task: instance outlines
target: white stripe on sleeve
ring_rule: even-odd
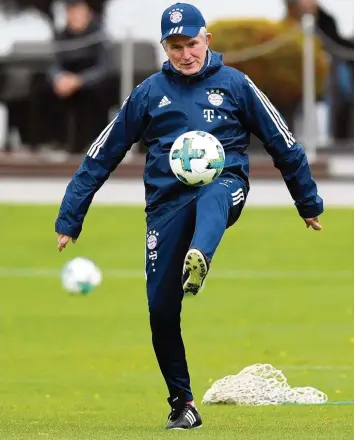
[[[271,103],[268,98],[264,95],[250,79],[248,76],[245,76],[250,86],[253,90],[259,99],[280,133],[284,139],[287,146],[289,148],[295,143],[295,139],[280,115],[276,109]]]
[[[289,139],[293,141],[294,142],[296,142],[292,134],[289,130],[288,127],[280,114],[277,110],[273,105],[267,96],[259,89],[257,87],[249,78],[248,79],[261,94],[265,101],[268,105],[269,108],[275,116],[284,129],[287,131]]]
[[[117,114],[116,117],[110,123],[101,133],[93,143],[89,149],[87,153],[87,156],[94,158],[96,157],[100,149],[104,144],[109,136],[111,131],[118,116]]]

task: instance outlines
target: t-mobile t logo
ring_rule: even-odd
[[[204,114],[204,118],[207,119],[207,122],[212,122],[212,121],[214,118],[214,110],[212,109],[204,109],[203,114]]]

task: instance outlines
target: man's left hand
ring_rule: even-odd
[[[321,223],[320,225],[318,217],[314,217],[316,218],[304,218],[304,222],[306,223],[306,227],[309,228],[310,226],[313,230],[317,231],[320,231],[322,228]]]

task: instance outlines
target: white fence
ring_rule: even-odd
[[[0,203],[10,203],[14,204],[25,203],[51,204],[52,203],[59,204],[64,194],[68,179],[24,179],[2,178],[0,181]],[[145,200],[143,183],[139,180],[112,179],[107,181],[95,196],[94,203],[100,204],[143,205]],[[274,181],[265,181],[261,180],[251,181],[251,189],[247,201],[247,206],[293,206],[293,201],[290,196],[286,186],[283,182],[280,175],[280,180]],[[354,196],[353,182],[317,181],[320,195],[324,198],[324,202],[327,207],[332,206],[353,206]]]

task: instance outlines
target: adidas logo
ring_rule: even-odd
[[[243,201],[244,201],[244,194],[242,188],[239,188],[236,192],[232,193],[233,205],[234,206],[238,204]]]
[[[161,100],[158,106],[160,108],[167,105],[171,104],[171,102],[165,95]]]
[[[196,419],[193,413],[189,409],[185,415],[191,426],[193,426],[193,425],[196,421]]]

